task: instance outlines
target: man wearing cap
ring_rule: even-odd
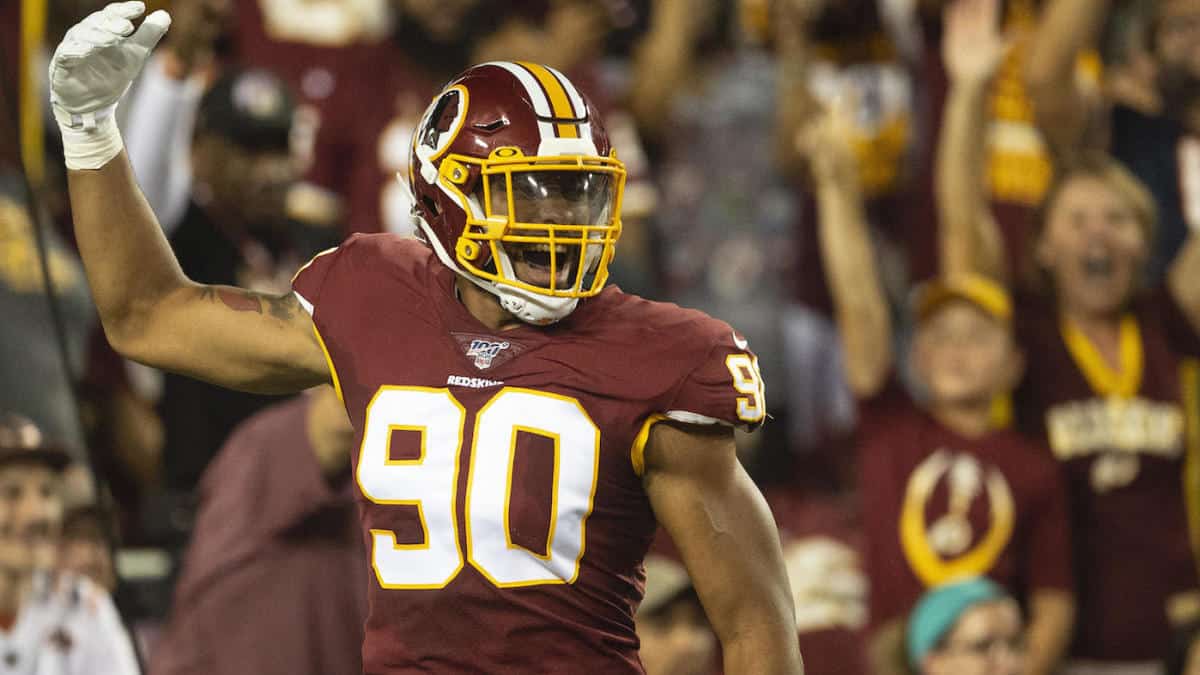
[[[973,578],[938,587],[922,597],[909,618],[905,639],[907,657],[913,671],[921,675],[1020,675],[1025,673],[1021,615],[1017,603],[1000,586],[984,578]]]
[[[138,667],[134,650],[108,594],[84,578],[53,570],[63,512],[61,473],[71,460],[62,450],[45,443],[39,430],[28,419],[12,414],[1,414],[0,419],[0,675],[137,675]]]
[[[815,123],[809,143],[822,151],[813,155],[825,269],[834,302],[847,379],[859,402],[858,462],[870,590],[870,649],[874,672],[897,673],[903,618],[927,589],[970,576],[988,576],[1022,600],[1029,614],[1029,672],[1038,675],[1052,672],[1066,647],[1072,627],[1074,606],[1066,496],[1057,465],[1034,443],[997,423],[992,405],[1017,383],[1024,362],[1012,336],[1010,299],[1001,287],[979,276],[936,280],[918,289],[913,307],[917,325],[908,364],[923,395],[920,403],[907,393],[893,373],[893,331],[862,213],[854,172],[845,170],[851,156],[835,122]]]
[[[217,81],[201,100],[192,149],[193,195],[181,223],[169,239],[185,275],[202,283],[233,285],[274,293],[286,291],[292,275],[309,255],[336,243],[319,237],[310,243],[312,232],[286,219],[285,198],[297,175],[288,144],[294,109],[293,98],[282,80],[267,70],[233,70]],[[179,375],[167,374],[159,408],[164,424],[166,454],[163,458],[168,489],[191,491],[207,464],[236,425],[279,398],[231,391]]]

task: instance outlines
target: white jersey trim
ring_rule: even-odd
[[[724,420],[688,411],[674,410],[665,412],[665,416],[675,421],[688,424],[709,425],[720,425],[733,427],[733,424]]]

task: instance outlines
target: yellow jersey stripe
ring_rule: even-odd
[[[313,331],[320,346],[327,363],[333,386],[338,399],[345,405],[345,403],[339,377],[328,349],[315,324],[314,319],[313,327]]]
[[[631,448],[631,461],[633,469],[636,475],[641,476],[644,472],[644,452],[649,436],[651,428],[655,423],[668,419],[665,415],[659,414],[653,414],[647,417],[635,439]]]

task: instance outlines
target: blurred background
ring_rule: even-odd
[[[429,100],[466,65],[497,59],[538,61],[563,70],[599,109],[630,176],[613,281],[627,291],[704,310],[736,326],[760,357],[773,417],[762,431],[738,438],[743,459],[775,510],[798,610],[797,631],[810,673],[894,673],[934,668],[905,658],[897,627],[923,591],[950,577],[926,576],[896,535],[913,490],[903,467],[882,487],[863,464],[894,449],[864,440],[864,402],[896,387],[917,402],[906,415],[923,416],[930,386],[905,358],[918,328],[910,300],[913,287],[946,271],[948,218],[978,208],[995,238],[981,245],[1018,290],[1031,264],[1055,272],[1069,246],[1047,252],[1043,222],[1079,157],[1113,156],[1153,204],[1141,248],[1127,255],[1099,229],[1081,245],[1079,278],[1113,299],[1105,317],[1138,316],[1147,364],[1140,389],[1089,392],[1074,402],[1154,399],[1174,432],[1162,445],[1125,452],[1172,489],[1162,512],[1125,493],[1162,493],[1143,475],[1096,482],[1095,471],[1129,471],[1128,462],[1103,464],[1130,423],[1092,416],[1092,449],[1065,455],[1039,423],[1020,429],[1049,458],[1050,498],[1024,499],[1029,481],[994,461],[1016,498],[1018,514],[1000,556],[971,556],[1005,514],[992,493],[988,453],[965,441],[966,467],[934,471],[916,527],[939,561],[1000,581],[1032,625],[1043,587],[1073,597],[1073,619],[1025,635],[1028,664],[1013,672],[996,665],[1005,646],[972,647],[990,669],[955,666],[941,672],[1198,673],[1200,655],[1185,672],[1200,604],[1193,549],[1200,476],[1189,463],[1200,435],[1197,378],[1186,376],[1188,350],[1155,340],[1176,326],[1130,308],[1165,283],[1191,319],[1183,288],[1200,286],[1200,273],[1178,262],[1200,215],[1200,0],[147,0],[173,14],[172,28],[117,112],[139,181],[188,275],[196,280],[286,293],[292,274],[315,253],[356,232],[415,233],[405,176],[412,133]],[[68,27],[104,4],[98,0],[0,0],[0,409],[29,417],[75,461],[63,474],[60,567],[89,575],[111,591],[150,673],[353,672],[354,665],[305,652],[291,628],[270,628],[278,639],[260,665],[222,668],[212,653],[264,605],[244,603],[236,624],[207,621],[197,607],[262,588],[265,572],[220,591],[226,580],[263,565],[295,580],[342,577],[324,600],[286,606],[319,614],[336,604],[339,620],[313,618],[332,649],[355,649],[366,572],[346,481],[349,451],[335,431],[288,436],[277,418],[256,418],[285,399],[233,393],[126,361],[107,346],[73,241],[60,141],[46,102],[47,58]],[[650,673],[712,673],[716,646],[669,542],[656,546],[640,621]],[[1152,575],[1161,548],[1187,560],[1179,587],[1150,591],[1153,635],[1098,637],[1087,629],[1139,599],[1091,601],[1088,567],[1107,555],[1133,559],[1115,575]],[[1181,525],[1102,552],[1064,530],[1038,534],[1032,524],[1049,513],[1076,532],[1108,528],[1106,518],[1152,519],[1175,512]],[[875,383],[853,382],[872,317],[891,327],[883,336],[897,366]],[[293,503],[315,457],[325,492]],[[876,541],[895,544],[898,569],[869,562]],[[1077,211],[1075,230],[1106,227],[1120,217]],[[1100,328],[1091,336],[1101,355],[1127,353]],[[918,435],[895,440],[929,456],[944,448]],[[1056,291],[1073,288],[1069,270],[1054,278]],[[304,585],[279,590],[280,597],[310,594]],[[289,649],[310,666],[280,664]],[[286,561],[320,557],[306,572]],[[1019,316],[1026,296],[1012,293]]]

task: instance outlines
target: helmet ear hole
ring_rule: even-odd
[[[421,202],[434,219],[440,215],[440,210],[434,200],[426,194],[421,197]]]

